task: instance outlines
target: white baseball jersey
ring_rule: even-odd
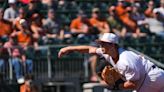
[[[116,68],[117,68],[121,75],[122,74],[125,78],[125,80],[129,80],[134,82],[137,83],[137,92],[164,92],[164,71],[161,69],[157,67],[151,62],[143,57],[134,53],[135,52],[129,51],[119,51],[119,59],[117,63],[115,65],[114,63],[111,57],[112,56],[106,55],[108,54],[103,54],[101,48],[98,48],[96,51],[97,54],[102,56],[110,63]]]

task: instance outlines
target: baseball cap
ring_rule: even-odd
[[[24,19],[20,19],[19,24],[23,26],[23,27],[27,27],[28,24],[26,20]]]
[[[95,42],[99,42],[98,43],[104,42],[111,43],[118,44],[118,36],[112,33],[104,33],[100,38],[100,39]]]
[[[141,7],[139,3],[135,3],[133,6],[138,8]]]
[[[120,2],[124,1],[126,0],[117,0]]]
[[[15,1],[17,0],[8,0],[8,3],[12,4],[17,2]]]
[[[22,24],[26,23],[26,20],[24,19],[20,19],[19,23]]]
[[[101,10],[98,8],[94,8],[93,7],[92,12],[99,12]]]

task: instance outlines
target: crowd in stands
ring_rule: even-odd
[[[3,53],[8,53],[12,58],[12,63],[14,70],[17,79],[19,79],[23,76],[23,72],[20,65],[25,65],[27,68],[26,73],[31,73],[33,64],[31,59],[28,59],[25,53],[29,47],[33,47],[37,50],[38,46],[43,45],[71,44],[80,43],[78,44],[87,43],[92,44],[92,42],[99,38],[103,33],[110,32],[117,34],[120,38],[131,37],[137,38],[146,36],[151,35],[158,35],[164,38],[164,0],[107,0],[102,0],[102,2],[108,2],[109,6],[105,9],[101,9],[99,6],[100,1],[97,0],[98,4],[92,5],[94,1],[90,0],[92,7],[88,12],[85,6],[78,6],[80,0],[73,0],[69,1],[65,0],[0,0],[0,3],[7,3],[5,6],[0,8],[0,46],[4,48],[0,49],[1,52],[0,57],[0,70],[2,70],[3,64],[5,60]],[[67,15],[67,13],[74,13],[74,12],[67,12],[63,15],[60,15],[57,13],[72,8],[75,12],[75,16],[69,16],[71,21],[67,21],[66,18],[62,19],[62,17]],[[96,60],[97,56],[92,56],[89,60],[94,62],[91,64],[92,70],[93,75],[92,80],[98,80],[94,76],[96,74],[95,70]],[[86,2],[83,0],[80,2]],[[115,1],[113,2],[110,3],[110,1]],[[10,48],[10,51],[7,49]]]

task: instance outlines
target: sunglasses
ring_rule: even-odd
[[[92,13],[98,14],[101,12],[98,11],[96,11]]]

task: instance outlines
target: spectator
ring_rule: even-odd
[[[38,40],[43,39],[41,38],[47,34],[44,33],[46,33],[43,27],[42,18],[41,16],[33,16],[31,19],[31,23],[28,24],[30,24],[29,27],[30,25],[30,30],[31,30],[34,44],[34,46],[37,46]]]
[[[118,18],[124,25],[129,27],[130,29],[134,31],[136,29],[136,25],[135,22],[130,19],[128,11],[124,4],[124,1],[123,0],[119,0],[117,5],[115,9],[116,10],[116,14]]]
[[[23,83],[20,87],[20,92],[33,92],[33,89],[34,91],[33,86],[32,84],[33,80],[33,79],[32,75],[27,75],[25,76],[25,80],[24,85]],[[35,91],[34,92],[38,92],[39,91]]]
[[[118,20],[115,13],[115,6],[110,6],[108,9],[108,14],[107,21],[111,29],[111,31],[118,35],[118,36],[122,37],[125,35],[121,32],[125,32],[123,31],[127,29],[123,26],[121,24]]]
[[[61,28],[61,25],[59,21],[56,17],[55,15],[55,11],[53,9],[49,9],[48,12],[47,16],[48,14],[48,18],[44,21],[43,25],[45,29],[46,31],[47,29],[46,35],[46,39],[47,37],[49,41],[51,39],[53,43],[57,43],[55,42],[59,43],[61,39],[62,41],[64,38],[65,37],[69,37],[70,35],[71,34],[66,34],[65,36],[64,31],[65,30]]]
[[[84,12],[85,11],[80,10],[78,13],[77,18],[73,19],[71,22],[70,26],[70,30],[73,35],[74,37],[74,35],[78,37],[76,38],[81,42],[89,41],[88,40],[89,37],[88,34],[90,30],[91,25],[87,17]]]
[[[11,49],[7,51],[11,54],[12,60],[11,58],[12,65],[14,69],[14,73],[16,74],[16,78],[18,82],[18,83],[21,82],[19,83],[23,82],[21,81],[23,78],[23,72],[28,74],[32,73],[32,66],[33,68],[32,60],[26,58],[25,52],[24,54],[23,51],[25,50],[18,49],[19,46],[13,37],[10,37],[8,42],[5,43],[3,47],[9,49],[7,48]],[[22,69],[21,65],[22,66],[23,64],[24,68]]]
[[[27,75],[25,76],[25,80],[24,85],[23,83],[20,87],[20,92],[40,92],[38,86],[35,84],[33,82],[34,79],[33,79],[32,75]]]
[[[28,47],[26,46],[32,45],[32,33],[29,29],[27,23],[28,22],[24,19],[21,19],[19,23],[20,23],[21,27],[20,25],[20,29],[17,33],[16,31],[11,34],[12,37],[16,37],[18,42],[18,46],[19,44],[22,48],[26,49]]]
[[[14,70],[14,71],[16,75],[17,82],[21,84],[23,81],[24,83],[24,79],[23,74],[31,74],[32,72],[33,65],[32,60],[26,59],[26,56],[22,53],[21,53],[20,49],[16,48],[14,48],[12,52],[12,63]],[[22,68],[23,65],[23,70]]]
[[[137,38],[135,37],[139,37],[140,33],[140,30],[137,25],[136,22],[131,19],[129,14],[129,10],[131,10],[131,7],[125,7],[125,1],[123,0],[119,0],[115,10],[116,10],[116,14],[118,18],[121,22],[126,28],[128,30],[124,30],[123,34],[126,36],[128,32],[129,34],[130,32],[130,36]]]
[[[147,8],[144,13],[147,17],[153,17],[154,2],[151,0],[150,0],[147,5]]]
[[[10,6],[10,7],[5,10],[4,15],[4,19],[9,20],[7,21],[13,22],[16,18],[18,15],[18,13],[16,5],[16,0],[8,0],[8,2]]]
[[[70,29],[72,33],[85,33],[83,34],[88,33],[89,29],[89,28],[88,24],[87,24],[83,22],[88,21],[87,18],[87,17],[82,10],[78,12],[77,18],[75,18],[75,19],[71,21]]]
[[[136,23],[139,28],[140,29],[144,29],[143,32],[139,32],[138,35],[140,37],[146,36],[146,33],[150,33],[145,30],[147,29],[143,27],[145,26],[140,25],[140,21],[143,21],[145,19],[145,15],[141,12],[140,7],[141,7],[139,3],[134,3],[133,7],[132,5],[132,10],[130,14],[130,18],[133,20],[135,21],[133,22],[137,22]]]
[[[163,37],[164,37],[164,27],[162,22],[157,19],[157,14],[152,15],[155,17],[148,17],[143,21],[140,23],[146,25],[147,24],[149,28],[150,32],[155,33],[155,34],[160,36]]]
[[[4,9],[0,8],[0,39],[4,41],[7,41],[8,37],[12,32],[12,23],[4,19],[3,18],[3,10]]]
[[[140,7],[141,7],[139,3],[135,3],[132,7],[132,11],[130,15],[130,16],[133,20],[137,22],[141,20],[141,21],[145,19],[145,15],[141,12]]]
[[[20,92],[31,92],[31,86],[30,88],[31,83],[30,85],[31,81],[30,79],[25,79],[25,80],[24,84],[20,86]]]
[[[100,11],[99,8],[93,8],[92,11],[92,17],[90,18],[90,22],[92,26],[96,28],[100,34],[106,33],[110,32],[110,29],[104,17],[105,16],[100,15]]]

